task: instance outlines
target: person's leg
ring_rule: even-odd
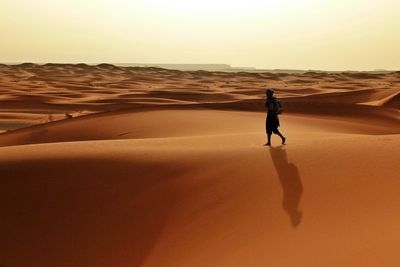
[[[281,137],[282,140],[282,144],[285,144],[286,138],[282,135],[278,129],[277,129],[273,131],[274,133]]]
[[[265,123],[265,127],[267,136],[267,143],[264,145],[269,146],[271,143],[270,144],[272,132],[270,129],[269,124],[269,120],[267,116]]]
[[[272,134],[271,133],[267,133],[267,142],[268,143],[264,144],[268,146],[271,145],[271,136]]]

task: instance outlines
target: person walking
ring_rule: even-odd
[[[270,146],[271,144],[271,138],[272,132],[280,137],[281,137],[282,143],[283,144],[285,144],[286,140],[286,138],[282,135],[278,129],[280,125],[279,118],[278,116],[281,112],[281,106],[280,102],[277,98],[273,96],[275,94],[274,93],[273,89],[267,89],[266,92],[266,97],[265,106],[267,109],[266,125],[267,141],[266,146]]]

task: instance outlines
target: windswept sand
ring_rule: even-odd
[[[300,74],[276,73],[217,72],[168,70],[157,68],[122,67],[105,64],[91,66],[84,64],[49,64],[41,65],[27,63],[18,65],[0,65],[0,130],[9,130],[64,119],[69,115],[76,117],[90,113],[115,110],[123,108],[136,109],[178,106],[204,106],[208,108],[263,111],[262,99],[265,87],[274,87],[278,96],[285,101],[285,112],[307,113],[323,115],[340,114],[347,116],[359,115],[363,118],[367,114],[378,111],[388,114],[399,116],[399,112],[393,114],[392,109],[400,110],[400,72],[384,73],[329,73],[307,72]]]
[[[335,73],[275,74],[219,73],[170,71],[158,69],[122,68],[109,65],[92,66],[80,65],[51,65],[41,66],[27,64],[20,66],[1,66],[1,121],[4,131],[38,123],[32,127],[9,131],[0,135],[0,266],[188,266],[192,267],[215,266],[400,266],[397,247],[400,240],[400,159],[399,74]],[[281,117],[281,130],[287,137],[287,145],[281,146],[277,137],[273,136],[273,147],[265,147],[264,116],[262,109],[263,90],[266,86],[277,87],[277,94],[284,102],[285,112]],[[65,113],[71,114],[74,118],[65,118]]]

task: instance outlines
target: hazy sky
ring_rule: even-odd
[[[251,66],[261,68],[279,68],[341,70],[352,69],[364,70],[379,69],[400,69],[400,0],[236,0],[98,0],[0,0],[0,62],[62,62],[161,63],[226,63],[235,66]]]

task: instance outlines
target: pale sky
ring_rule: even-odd
[[[266,68],[341,70],[362,70],[385,69],[400,70],[400,0],[225,0],[30,0],[0,0],[0,62],[44,62],[98,63],[103,62],[118,63],[225,63],[234,66]]]

